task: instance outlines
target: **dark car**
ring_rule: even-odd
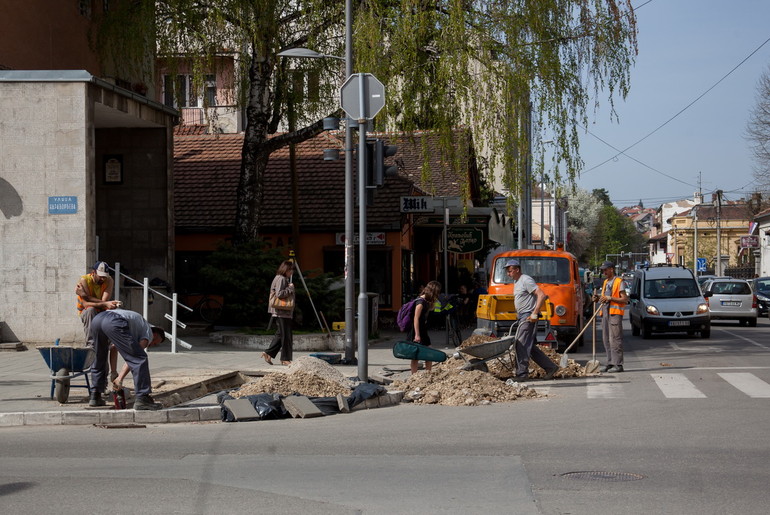
[[[770,277],[761,277],[753,279],[753,288],[757,298],[757,302],[758,316],[770,316]]]

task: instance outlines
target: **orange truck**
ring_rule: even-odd
[[[559,347],[569,345],[582,328],[584,323],[584,293],[577,260],[574,255],[559,249],[555,250],[531,249],[506,251],[496,255],[492,263],[487,295],[480,295],[477,307],[477,328],[494,335],[501,336],[507,332],[516,317],[513,295],[513,281],[506,273],[504,266],[509,259],[517,259],[520,263],[524,274],[531,276],[548,297],[547,305],[540,318],[547,321]]]

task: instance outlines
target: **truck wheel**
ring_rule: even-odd
[[[57,379],[55,379],[55,397],[57,401],[61,404],[66,404],[68,399],[70,388],[69,370],[66,368],[60,368],[56,373]],[[58,379],[58,377],[62,377],[62,376],[67,378]]]
[[[643,322],[642,323],[642,335],[643,339],[650,339],[652,336],[652,332],[651,327]]]
[[[709,339],[711,334],[710,325],[707,328],[702,330],[700,334],[701,334],[701,337],[705,339]]]

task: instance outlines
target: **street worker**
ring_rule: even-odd
[[[95,343],[96,359],[91,371],[91,388],[89,406],[102,406],[107,403],[101,398],[101,393],[106,389],[107,378],[105,374],[105,366],[110,341],[115,346],[129,368],[133,376],[135,396],[134,410],[157,410],[162,408],[161,404],[154,402],[151,396],[151,381],[146,347],[157,345],[165,340],[165,332],[157,327],[152,327],[139,313],[121,309],[114,309],[98,313],[91,322],[90,334]]]
[[[124,364],[120,372],[116,378],[112,379],[112,386],[114,390],[119,390],[123,387],[123,382],[125,378],[131,370],[131,369],[127,363]],[[155,337],[152,341],[148,341],[144,339],[140,340],[140,345],[143,349],[147,349],[149,347],[153,347],[165,341],[165,333],[164,338],[158,342],[154,343],[156,341]],[[114,345],[110,345],[111,350],[116,349]]]
[[[600,371],[612,373],[623,372],[623,344],[622,323],[625,307],[628,303],[627,288],[626,281],[615,274],[615,264],[610,261],[606,261],[599,267],[605,277],[600,293],[594,293],[594,301],[600,301],[600,309],[602,336],[607,358],[606,364]]]
[[[505,265],[506,274],[514,280],[513,294],[518,323],[516,334],[516,371],[515,380],[528,380],[530,358],[536,362],[545,372],[543,379],[548,380],[552,379],[559,368],[536,344],[535,340],[538,318],[547,297],[542,290],[531,277],[522,273],[520,262],[515,259],[509,259]]]
[[[94,317],[99,313],[106,310],[114,309],[120,306],[120,301],[111,300],[114,288],[114,281],[109,272],[109,267],[106,262],[97,261],[89,273],[80,277],[75,289],[77,297],[77,309],[83,325],[86,342],[86,347],[94,348],[94,343],[90,336],[90,326]],[[111,380],[117,377],[117,350],[111,346],[109,359]]]

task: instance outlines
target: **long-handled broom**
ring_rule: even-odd
[[[575,338],[570,344],[562,355],[559,366],[564,369],[568,364],[568,358],[567,354],[587,329],[589,324],[593,322],[600,310],[595,310],[594,314],[591,317],[578,334]]]

